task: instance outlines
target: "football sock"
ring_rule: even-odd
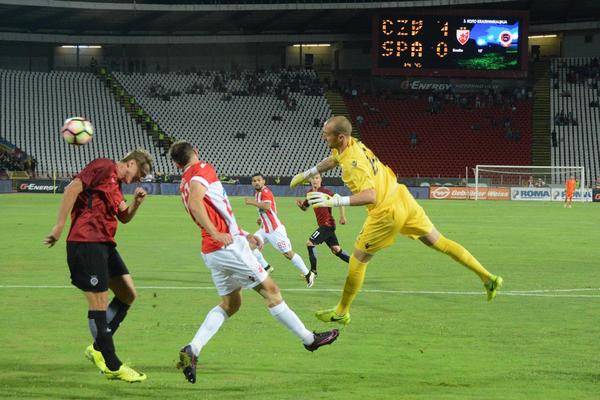
[[[100,351],[105,359],[106,365],[111,371],[116,371],[121,367],[122,363],[116,355],[112,335],[109,330],[106,318],[106,311],[90,311],[88,313],[88,322],[89,328],[98,346]]]
[[[317,262],[316,251],[315,246],[307,246],[308,253],[309,255],[309,259],[311,267],[311,270],[316,271],[317,269]]]
[[[266,267],[270,265],[269,264],[266,260],[262,254],[258,249],[254,249],[253,252],[256,258],[263,268],[268,268]]]
[[[339,315],[343,315],[347,314],[354,299],[361,288],[363,283],[368,263],[360,262],[353,254],[349,260],[349,268],[348,273],[343,291],[342,297],[336,308],[336,313]]]
[[[291,260],[295,267],[302,272],[303,276],[306,276],[309,272],[309,271],[305,264],[303,260],[298,254],[294,254],[294,255]]]
[[[198,356],[201,350],[211,338],[215,335],[222,325],[229,317],[223,308],[217,305],[206,315],[205,319],[192,340],[190,344],[195,355]]]
[[[292,311],[283,300],[281,303],[269,309],[270,313],[274,317],[290,331],[295,335],[302,340],[304,344],[309,345],[314,342],[314,334],[308,330],[293,310]]]
[[[107,310],[106,315],[108,326],[112,332],[113,337],[123,320],[124,320],[130,307],[130,305],[123,302],[116,297],[115,296],[109,305]]]
[[[461,264],[477,274],[484,283],[488,281],[491,275],[468,250],[459,244],[440,235],[440,237],[431,247],[438,251],[448,255]]]
[[[336,256],[341,259],[347,263],[349,263],[350,257],[349,255],[342,250],[341,250],[337,253],[335,253]]]

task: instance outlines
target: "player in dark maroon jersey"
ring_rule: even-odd
[[[325,242],[333,254],[347,263],[349,262],[349,255],[344,252],[340,246],[335,231],[336,225],[330,208],[322,207],[320,208],[313,208],[317,220],[318,228],[312,233],[307,242],[307,246],[312,272],[317,276],[317,260],[315,246]],[[336,195],[332,191],[321,186],[322,179],[319,173],[309,179],[311,184],[311,188],[310,192],[318,191],[332,196]],[[296,203],[301,210],[306,211],[309,206],[308,201],[297,200]],[[343,225],[346,223],[344,207],[340,207],[339,223]]]
[[[119,221],[126,224],[133,218],[138,208],[145,199],[146,193],[142,187],[135,189],[133,202],[127,206],[121,191],[121,183],[138,182],[151,171],[152,156],[144,150],[139,149],[131,152],[119,161],[102,158],[90,162],[71,182],[65,189],[59,208],[57,222],[48,236],[43,240],[50,248],[59,240],[66,222],[67,215],[71,212],[71,224],[67,240],[67,261],[70,271],[72,284],[84,292],[88,305],[88,324],[95,342],[86,349],[85,356],[95,364],[108,379],[118,379],[130,382],[139,382],[145,380],[146,376],[121,363],[115,352],[113,335],[125,317],[130,306],[136,297],[135,286],[127,268],[116,249],[115,235]],[[109,287],[116,295],[107,307]]]

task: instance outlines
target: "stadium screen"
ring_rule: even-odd
[[[392,13],[375,16],[373,26],[373,70],[374,74],[391,75],[480,76],[492,77],[505,76],[520,76],[526,74],[527,61],[525,57],[527,52],[525,30],[527,22],[527,14],[497,17],[493,16],[476,16],[466,13],[454,15],[418,15]]]

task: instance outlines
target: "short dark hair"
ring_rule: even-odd
[[[263,180],[265,179],[264,175],[261,173],[257,173],[259,172],[255,173],[250,177],[253,178],[259,176],[262,178],[263,178]]]
[[[169,155],[172,160],[178,164],[182,166],[188,164],[193,155],[194,151],[192,146],[189,142],[185,141],[178,141],[173,143],[169,149]]]
[[[139,169],[138,174],[141,179],[142,178],[148,175],[152,168],[153,157],[149,152],[144,149],[139,148],[128,153],[120,162],[126,162],[134,159]]]

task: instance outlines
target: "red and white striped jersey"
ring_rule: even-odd
[[[265,210],[258,208],[259,216],[261,220],[261,228],[267,233],[273,232],[278,227],[282,224],[277,215],[276,204],[273,193],[268,187],[264,186],[261,190],[255,193],[255,200],[258,202],[266,202],[270,203],[270,209]]]
[[[203,199],[203,203],[205,207],[210,220],[219,232],[228,233],[232,235],[242,235],[243,232],[237,223],[224,188],[219,179],[213,166],[207,163],[199,162],[188,167],[184,170],[180,186],[180,191],[183,203],[186,209],[196,224],[201,227],[202,237],[202,252],[206,254],[223,248],[223,243],[214,240],[208,233],[198,222],[190,212],[189,207],[190,184],[195,180],[208,189]]]

